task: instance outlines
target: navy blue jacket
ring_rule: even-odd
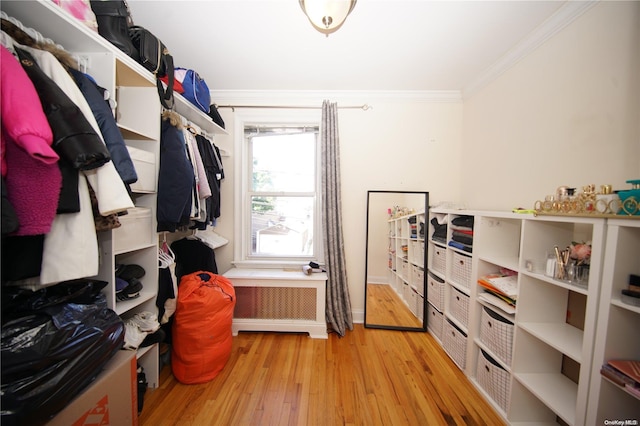
[[[134,183],[139,179],[124,140],[117,125],[111,109],[97,85],[88,77],[84,74],[76,70],[70,69],[71,74],[90,107],[99,127],[105,143],[115,167],[119,175],[125,184],[130,184]]]
[[[192,163],[188,160],[184,138],[182,131],[171,125],[169,121],[163,120],[161,127],[160,154],[160,160],[158,182],[157,211],[157,232],[165,231],[174,232],[179,227],[189,225],[190,217],[192,198],[192,190],[195,184],[195,177]]]

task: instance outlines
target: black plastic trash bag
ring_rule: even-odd
[[[3,288],[2,300],[1,361],[1,425],[41,425],[50,420],[91,383],[114,354],[122,348],[124,340],[124,324],[115,312],[107,308],[105,297],[100,292],[106,282],[77,280],[35,291]]]

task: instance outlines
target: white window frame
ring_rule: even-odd
[[[251,186],[251,169],[249,165],[249,147],[245,140],[244,130],[246,126],[299,126],[320,127],[321,117],[321,110],[304,110],[286,109],[267,110],[266,109],[236,110],[234,130],[235,157],[234,166],[234,208],[235,212],[234,229],[234,259],[233,263],[236,267],[255,268],[276,268],[299,267],[313,261],[324,265],[322,224],[321,170],[321,153],[319,135],[316,146],[316,199],[314,213],[314,222],[313,257],[299,257],[287,256],[262,258],[251,255],[251,211],[247,196]]]

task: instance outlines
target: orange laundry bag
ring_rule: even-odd
[[[230,280],[223,276],[204,271],[200,271],[183,276],[178,287],[177,303],[172,328],[172,348],[171,363],[172,371],[177,380],[185,384],[194,384],[208,382],[215,378],[223,368],[231,355],[232,343],[232,320],[236,299],[234,287]]]

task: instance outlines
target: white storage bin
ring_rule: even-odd
[[[468,325],[469,296],[468,296],[454,287],[450,287],[449,306],[452,316],[467,328]]]
[[[512,352],[513,334],[514,324],[486,307],[484,307],[481,316],[480,341],[497,357],[508,365],[511,365]]]
[[[445,318],[443,330],[443,339],[442,337],[443,347],[447,353],[459,367],[463,370],[465,369],[466,361],[466,357],[467,335],[449,320]]]
[[[420,319],[424,321],[424,297],[416,292],[415,298],[416,308],[416,316]]]
[[[443,323],[443,313],[437,310],[432,304],[428,303],[427,306],[427,316],[428,314],[427,323],[427,328],[438,340],[442,341]]]
[[[411,261],[417,265],[424,266],[424,241],[411,241],[410,246],[411,244]]]
[[[133,191],[148,192],[155,192],[157,188],[156,163],[155,153],[129,146],[126,147],[132,160],[138,177],[138,181],[130,185]]]
[[[471,277],[472,262],[472,258],[464,255],[457,252],[453,252],[452,273],[452,279],[455,283],[468,288],[470,287]]]
[[[445,294],[444,287],[445,283],[442,279],[430,272],[429,271],[427,280],[428,284],[427,293],[427,298],[430,303],[437,309],[442,312],[444,309],[444,298]]]
[[[510,395],[510,377],[509,372],[502,367],[488,354],[481,349],[478,355],[476,374],[478,384],[503,411],[507,411],[509,395]]]
[[[409,265],[407,261],[403,260],[401,265],[400,276],[401,276],[403,280],[408,281],[409,277]]]
[[[113,230],[113,242],[114,252],[119,253],[134,250],[148,246],[153,243],[152,237],[156,235],[155,231],[152,227],[151,209],[147,208],[135,207],[128,210],[128,215],[118,216],[121,226]]]
[[[424,295],[424,270],[418,266],[412,265],[412,275],[411,284],[415,287],[419,294]]]
[[[441,247],[436,245],[432,245],[431,256],[432,261],[431,266],[433,270],[441,274],[445,274],[446,266],[446,248]]]

